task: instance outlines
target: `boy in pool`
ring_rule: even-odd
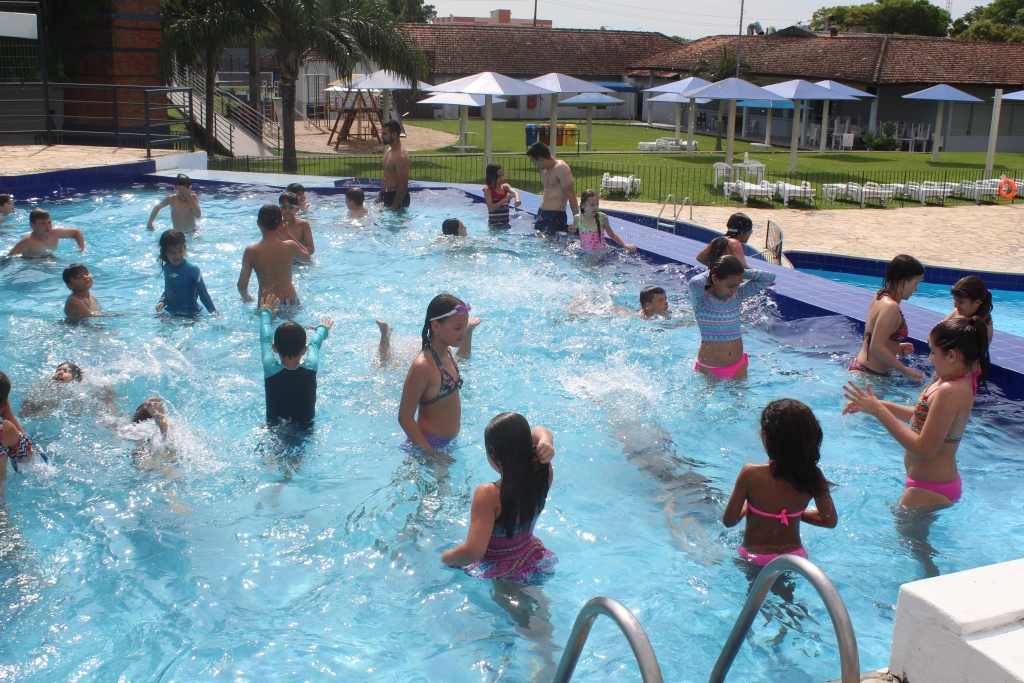
[[[183,232],[196,230],[196,219],[202,217],[197,195],[191,191],[192,181],[186,174],[180,174],[175,178],[174,193],[168,196],[153,208],[147,226],[147,230],[155,230],[154,221],[160,211],[167,206],[171,207],[172,227]]]
[[[5,221],[7,216],[11,215],[15,210],[13,199],[9,194],[0,194],[0,225]]]
[[[650,318],[658,316],[666,317],[670,314],[665,290],[659,286],[649,286],[642,289],[639,295],[639,300],[641,308],[638,315],[643,318]]]
[[[304,210],[308,208],[304,186],[299,183],[292,183],[287,186],[285,190],[287,192],[293,193],[296,197],[298,202],[299,210]]]
[[[267,422],[272,424],[285,419],[304,424],[312,423],[315,416],[318,362],[321,344],[325,341],[334,322],[329,318],[322,318],[308,344],[305,330],[297,322],[285,322],[272,332],[271,324],[278,302],[277,296],[271,293],[261,300],[260,315],[260,337],[265,383]],[[280,354],[280,362],[275,357],[275,353]]]
[[[31,232],[21,239],[9,252],[8,256],[21,255],[25,258],[40,258],[52,256],[58,245],[60,239],[75,239],[80,251],[85,251],[85,241],[82,233],[79,229],[53,228],[51,216],[48,212],[40,208],[32,209],[29,217]]]
[[[73,264],[64,270],[62,276],[63,280],[72,293],[68,297],[65,303],[64,312],[69,320],[78,320],[91,317],[99,317],[105,315],[100,312],[100,307],[95,297],[90,291],[94,283],[87,267],[81,264]]]
[[[458,218],[447,218],[442,225],[442,231],[443,235],[452,236],[467,236],[467,230],[464,224]]]
[[[257,220],[262,236],[261,241],[246,247],[243,256],[241,271],[237,286],[243,301],[248,302],[253,300],[248,290],[249,280],[254,269],[259,283],[259,300],[261,301],[270,293],[284,306],[296,306],[300,303],[292,281],[292,264],[294,259],[307,264],[310,260],[309,252],[298,242],[291,240],[281,240],[278,231],[284,224],[280,207],[268,203],[260,209]]]
[[[279,230],[280,239],[284,240],[291,239],[299,243],[312,255],[315,249],[309,222],[296,216],[301,206],[296,194],[286,190],[279,197],[279,206],[285,226],[284,229]]]
[[[347,207],[349,211],[348,217],[359,217],[367,215],[369,213],[368,209],[364,208],[365,194],[361,188],[349,188],[345,194]]]

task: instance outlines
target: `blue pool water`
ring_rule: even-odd
[[[1024,291],[998,290],[993,289],[993,325],[996,330],[1024,338]],[[954,307],[949,285],[941,285],[922,282],[908,303],[941,313],[949,313]],[[871,291],[877,291],[881,285],[880,277],[811,269],[800,269],[803,272]]]
[[[836,530],[802,529],[809,556],[831,576],[851,612],[864,670],[886,666],[899,585],[936,570],[944,573],[1017,558],[1024,539],[1019,491],[1021,409],[994,392],[981,397],[959,454],[966,500],[936,518],[925,544],[897,531],[892,510],[902,491],[902,452],[877,423],[862,416],[841,417],[844,367],[860,336],[845,317],[783,321],[763,299],[747,309],[751,380],[742,384],[710,383],[691,369],[699,339],[686,303],[683,266],[650,264],[619,253],[594,267],[562,242],[538,240],[524,219],[505,231],[487,230],[482,206],[453,191],[416,193],[410,215],[348,223],[342,197],[319,197],[310,215],[318,247],[312,265],[296,268],[303,324],[328,314],[337,321],[322,350],[316,430],[305,447],[279,445],[262,426],[264,403],[255,311],[234,292],[243,247],[257,237],[255,210],[278,193],[254,186],[203,192],[201,232],[189,239],[189,259],[201,268],[222,317],[168,322],[151,314],[162,289],[154,234],[144,230],[149,208],[168,191],[141,186],[49,202],[56,223],[83,228],[89,249],[80,257],[63,244],[58,261],[14,261],[0,268],[0,367],[12,377],[15,408],[67,358],[84,367],[87,381],[56,397],[58,408],[23,423],[51,457],[51,465],[10,477],[0,514],[0,681],[116,680],[237,681],[549,681],[580,606],[597,594],[617,598],[637,614],[659,655],[666,681],[705,681],[748,591],[749,578],[733,558],[743,530],[723,528],[718,520],[741,465],[764,460],[756,420],[769,399],[795,396],[813,407],[824,428],[823,465],[841,518]],[[554,575],[529,587],[493,584],[442,566],[439,555],[465,538],[473,488],[495,477],[481,449],[483,428],[492,415],[514,409],[555,432],[555,479],[536,533],[560,559]],[[458,294],[484,319],[463,372],[463,428],[451,461],[429,461],[398,448],[404,437],[395,419],[404,374],[416,349],[426,303],[441,290]],[[797,580],[791,602],[771,597],[732,669],[738,681],[818,683],[838,676],[838,654],[827,613],[806,583]],[[181,459],[165,472],[133,465],[133,446],[152,433],[125,425],[135,405],[158,392],[169,404]],[[635,681],[639,674],[626,644],[609,621],[597,622],[576,672],[581,680]],[[62,270],[74,258],[91,266],[95,294],[107,311],[139,313],[75,326],[61,322]],[[666,324],[608,313],[612,305],[634,308],[641,286],[665,285],[676,319]],[[380,363],[374,317],[390,320],[396,328],[393,358]],[[467,222],[470,238],[441,239],[440,222],[453,214]],[[912,402],[920,388],[898,383],[877,388],[892,399]],[[0,249],[9,249],[27,221],[0,227]],[[569,312],[574,300],[595,309],[595,316]],[[113,411],[97,398],[112,390]]]

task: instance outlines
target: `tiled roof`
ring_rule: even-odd
[[[493,71],[516,77],[535,77],[554,71],[578,77],[621,75],[653,56],[679,46],[678,42],[660,33],[603,30],[555,29],[509,26],[404,24],[405,28],[427,54],[431,74],[467,75],[484,71]]]
[[[947,83],[953,85],[999,86],[1024,84],[1024,44],[966,42],[937,38],[867,34],[841,34],[837,37],[812,37],[744,36],[742,40],[742,57],[750,63],[750,74],[784,78],[829,79],[873,85],[910,85]],[[713,36],[700,39],[655,56],[635,66],[690,71],[701,58],[715,65],[721,57],[724,44],[732,51],[736,49],[737,36]]]

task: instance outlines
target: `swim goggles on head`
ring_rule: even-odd
[[[460,315],[471,311],[471,306],[468,304],[460,304],[448,312],[443,314],[429,319],[428,322],[440,320],[453,315]]]

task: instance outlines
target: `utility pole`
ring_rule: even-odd
[[[534,12],[533,21],[533,27],[536,28],[537,24],[537,10],[538,0],[535,0]]]
[[[744,0],[741,0],[741,7],[738,36],[736,58],[736,78],[739,78],[740,72],[741,46],[742,37],[744,28],[743,27]]]

